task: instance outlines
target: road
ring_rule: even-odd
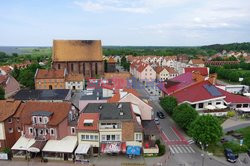
[[[143,99],[144,98],[148,98],[151,102],[151,104],[153,108],[155,116],[157,111],[161,111],[166,115],[165,119],[160,119],[160,123],[159,130],[163,132],[161,132],[161,136],[164,141],[168,147],[168,149],[171,155],[170,159],[167,163],[166,165],[169,166],[202,166],[202,156],[203,152],[194,144],[189,144],[191,141],[177,126],[175,122],[167,115],[165,113],[164,111],[159,104],[159,96],[150,96],[141,83],[135,79],[133,79],[133,87],[139,92]],[[203,153],[205,154],[204,159],[204,165],[207,166],[226,166],[224,165],[232,166],[230,165],[239,166],[247,166],[247,164],[244,164],[240,159],[237,163],[233,164],[229,163],[223,158],[217,158],[208,156],[207,153]]]

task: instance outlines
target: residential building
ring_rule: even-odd
[[[58,70],[59,69],[64,69],[66,68],[69,73],[78,73],[83,74],[85,78],[96,77],[94,76],[100,75],[98,76],[103,76],[104,72],[104,65],[102,55],[102,48],[101,41],[99,40],[54,40],[53,43],[52,65],[53,68]]]
[[[65,80],[65,87],[66,89],[77,90],[83,90],[85,87],[85,83],[84,76],[81,74],[73,73],[69,73],[71,74],[67,74]]]
[[[161,67],[159,66],[155,68],[156,74],[156,79],[159,81],[164,81],[175,77],[179,74],[172,68],[168,67]]]
[[[51,89],[49,90],[56,89],[65,89],[65,79],[67,72],[67,70],[65,69],[45,69],[37,69],[35,76],[35,89]]]
[[[12,96],[17,93],[20,89],[20,85],[15,78],[8,74],[4,75],[0,75],[0,86],[4,89],[5,93],[5,98],[8,98]]]
[[[151,82],[156,80],[156,73],[154,69],[149,65],[144,63],[142,63],[138,66],[137,71],[136,77],[140,80],[140,81],[145,83],[146,82]]]
[[[45,102],[29,101],[25,103],[20,111],[20,121],[22,122],[23,134],[14,145],[11,149],[14,157],[18,158],[27,157],[36,157],[41,156],[45,159],[60,160],[73,160],[73,152],[77,145],[76,128],[79,112],[77,108],[69,102]]]
[[[115,72],[116,72],[116,62],[114,58],[113,57],[109,57],[109,59],[107,61],[107,72],[112,72],[110,73]]]
[[[28,90],[24,89],[17,92],[13,98],[16,100],[19,100],[24,101],[24,102],[33,100],[34,101],[52,102],[58,102],[69,101],[71,98],[72,93],[71,90],[63,89],[45,90]]]
[[[191,66],[200,67],[205,67],[205,62],[201,59],[191,59],[189,62],[189,63]]]
[[[134,113],[142,119],[140,120],[152,120],[154,116],[153,108],[145,101],[139,98],[139,95],[136,90],[132,89],[123,89],[125,90],[121,90],[118,92],[111,98],[107,100],[108,103],[125,102],[130,102],[132,106]]]
[[[0,100],[0,151],[1,151],[6,148],[11,148],[21,135],[21,129],[16,120],[17,120],[14,116],[21,104],[21,102],[20,101],[6,100]]]
[[[10,74],[13,69],[13,67],[7,65],[5,66],[0,66],[0,75],[5,75]]]
[[[217,66],[222,66],[228,64],[237,64],[240,62],[238,61],[205,61],[205,65],[208,66],[208,65]]]
[[[141,148],[143,144],[143,129],[141,125],[140,117],[136,116],[134,113],[130,103],[124,102],[119,103],[91,103],[86,106],[80,119],[78,127],[78,137],[80,144],[88,144],[92,147],[94,152],[109,153],[126,153],[126,149],[129,147],[137,147],[137,152],[141,153]]]

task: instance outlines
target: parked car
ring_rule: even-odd
[[[157,115],[160,119],[164,119],[165,117],[166,116],[162,113],[164,112],[159,111],[158,110]]]
[[[227,148],[224,150],[225,156],[228,162],[235,163],[238,157],[238,155],[234,154],[232,150],[228,148]]]
[[[243,138],[242,134],[238,133],[233,133],[232,136],[238,139],[243,139]]]
[[[154,120],[156,125],[159,125],[160,124],[159,119],[160,118],[155,118]]]

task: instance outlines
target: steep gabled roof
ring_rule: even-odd
[[[102,50],[101,41],[99,40],[54,40],[53,43],[53,49],[52,60],[55,61],[102,61]]]
[[[3,122],[4,121],[11,116],[13,116],[17,110],[21,103],[21,101],[12,101],[4,100],[0,100],[0,122]]]
[[[25,103],[21,112],[20,120],[25,124],[31,124],[32,114],[34,112],[41,111],[45,111],[53,113],[53,114],[48,123],[50,125],[56,126],[57,125],[63,121],[64,119],[68,117],[68,114],[71,109],[72,104],[69,102],[41,102],[29,101]]]

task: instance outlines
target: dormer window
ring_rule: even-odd
[[[91,119],[85,119],[84,122],[84,126],[93,126],[93,120]]]

